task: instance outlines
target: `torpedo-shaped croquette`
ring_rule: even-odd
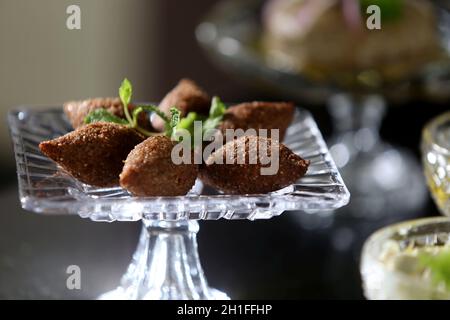
[[[189,79],[181,79],[177,85],[163,98],[159,105],[159,109],[169,116],[171,107],[175,107],[181,111],[181,116],[185,116],[188,112],[195,112],[206,115],[208,114],[211,102],[211,99],[208,94],[193,81]],[[155,129],[159,131],[164,131],[164,121],[159,116],[155,115],[152,119],[152,124]]]
[[[292,184],[305,175],[310,162],[303,159],[281,143],[271,139],[258,136],[243,136],[225,144],[209,156],[205,164],[200,167],[199,177],[203,182],[212,187],[222,191],[228,194],[253,194],[266,193],[281,189]],[[270,162],[261,160],[265,155]],[[267,168],[263,175],[262,168]],[[238,162],[241,155],[242,159],[241,163]],[[272,153],[272,150],[278,151]]]
[[[145,138],[135,130],[119,124],[103,122],[98,122],[83,126],[78,129],[58,138],[40,143],[39,147],[42,153],[43,153],[57,163],[66,171],[74,177],[84,183],[95,186],[102,187],[107,187],[119,185],[119,176],[123,166],[123,162],[131,150]]]
[[[148,138],[133,149],[128,156],[120,176],[120,182],[121,186],[135,196],[175,196],[186,195],[193,186],[197,177],[198,170],[198,166],[194,164],[175,164],[171,156],[175,143],[165,136],[154,136]]]
[[[244,131],[248,129],[253,129],[257,130],[261,129],[265,129],[269,130],[268,137],[271,137],[270,132],[271,129],[279,129],[279,141],[282,141],[285,135],[287,129],[293,120],[295,108],[293,103],[285,102],[260,102],[256,101],[243,103],[229,107],[225,112],[222,123],[219,127],[225,135],[225,129],[243,129]]]
[[[120,118],[125,119],[124,109],[120,98],[96,98],[79,101],[74,101],[66,102],[63,107],[65,113],[69,121],[74,129],[76,129],[84,125],[85,125],[84,120],[87,115],[94,110],[102,108],[106,110],[112,114]],[[149,130],[151,127],[150,121],[147,113],[143,112],[139,114],[138,121],[139,125],[143,128]],[[129,106],[130,114],[134,110],[135,106],[131,104]]]

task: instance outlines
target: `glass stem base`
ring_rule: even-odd
[[[353,216],[362,217],[379,218],[383,216],[410,214],[420,209],[426,200],[426,190],[419,163],[411,153],[406,150],[392,146],[380,139],[379,130],[386,108],[384,99],[379,95],[359,96],[340,94],[331,98],[329,102],[329,111],[333,119],[334,133],[329,144],[331,153],[351,193],[350,205],[341,210],[348,212]],[[401,130],[401,123],[398,128]]]
[[[209,288],[201,266],[197,248],[197,242],[196,235],[199,230],[198,221],[180,221],[176,222],[166,221],[156,221],[144,220],[143,226],[136,252],[134,253],[131,263],[122,279],[119,288],[102,295],[98,299],[125,300],[220,300],[230,299],[227,295],[217,290]]]

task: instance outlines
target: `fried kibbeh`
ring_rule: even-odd
[[[103,122],[97,122],[83,126],[76,130],[56,139],[40,143],[39,147],[42,153],[43,153],[57,163],[66,171],[81,182],[98,187],[109,187],[119,185],[119,175],[122,170],[123,162],[133,147],[143,141],[144,137],[134,130],[125,126],[113,123]]]
[[[248,129],[267,129],[269,138],[271,129],[279,129],[279,140],[282,141],[288,127],[293,120],[295,108],[293,103],[285,102],[264,102],[256,101],[254,102],[248,102],[235,105],[228,108],[225,113],[221,124],[219,127],[224,134],[226,129],[243,129],[244,131]]]
[[[193,164],[175,164],[172,160],[171,156],[172,150],[176,143],[172,141],[167,136],[154,136],[148,138],[144,141],[136,146],[129,154],[125,162],[122,173],[120,175],[120,182],[121,186],[135,196],[177,196],[186,195],[193,186],[197,177],[198,170],[198,166]]]
[[[169,116],[170,114],[170,108],[175,107],[181,111],[181,117],[185,116],[188,112],[196,112],[200,114],[208,114],[211,101],[211,99],[208,94],[193,81],[189,79],[182,79],[162,100],[159,105],[159,109]],[[164,131],[164,121],[159,116],[155,115],[152,119],[152,124],[155,129],[159,131]]]
[[[87,115],[94,110],[102,108],[106,110],[115,116],[120,118],[125,119],[124,109],[120,98],[96,98],[80,101],[74,101],[66,102],[63,107],[64,111],[72,126],[75,129],[85,125],[84,120]],[[151,129],[151,125],[147,114],[144,112],[139,115],[138,122],[141,127],[145,129]],[[131,104],[129,106],[130,113],[134,110],[135,106]]]
[[[200,167],[199,177],[205,184],[229,194],[253,194],[266,193],[281,189],[293,183],[305,175],[310,162],[301,158],[281,143],[271,139],[257,136],[243,136],[239,138],[229,142],[224,145],[209,156],[204,165]],[[273,164],[262,165],[261,154],[266,154],[269,158],[272,154],[272,146],[278,150],[278,157],[273,160],[278,160],[278,169],[275,174],[262,175],[260,170],[264,167],[266,168]],[[238,156],[243,154],[244,164],[238,164],[237,160]],[[258,145],[266,148],[265,153],[258,152]],[[227,164],[227,156],[234,160],[234,164]],[[250,159],[255,154],[257,161],[251,162]]]
[[[184,196],[190,191],[198,176],[209,186],[229,194],[250,194],[265,193],[280,189],[294,182],[306,173],[309,163],[280,143],[294,117],[295,109],[293,103],[256,101],[237,104],[228,109],[219,97],[212,98],[192,80],[182,79],[164,98],[158,107],[151,105],[132,105],[132,84],[128,79],[124,79],[119,89],[119,98],[99,98],[69,102],[64,105],[64,112],[76,130],[56,139],[42,142],[39,147],[42,152],[57,163],[62,169],[83,183],[98,187],[109,187],[119,185],[135,196]],[[203,125],[201,132],[204,141],[191,141],[197,121],[201,121]],[[244,131],[244,136],[235,131],[230,142],[228,129]],[[198,156],[207,157],[203,164],[197,165]],[[153,112],[155,116],[149,121],[146,112]],[[268,138],[257,130],[267,129]],[[279,135],[271,134],[272,129],[279,129]],[[223,136],[219,133],[224,133],[227,143],[223,146]],[[186,131],[191,134],[190,139],[183,135]],[[239,161],[229,163],[230,156]],[[210,131],[214,132],[212,137],[206,136]],[[130,104],[124,111],[123,103]],[[256,130],[252,134],[249,129]],[[211,143],[206,144],[209,137]]]

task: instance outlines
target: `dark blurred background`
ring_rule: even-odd
[[[73,216],[45,216],[25,212],[19,206],[15,170],[5,118],[8,109],[20,104],[55,105],[71,99],[115,95],[121,80],[126,76],[134,83],[137,100],[159,101],[182,77],[191,77],[212,94],[219,95],[224,101],[241,101],[257,99],[285,99],[251,87],[223,73],[211,63],[196,42],[194,30],[216,0],[179,1],[171,0],[133,1],[117,0],[76,1],[44,0],[40,1],[0,0],[0,108],[4,120],[0,137],[1,154],[0,217],[0,298],[12,299],[21,298],[92,298],[117,286],[135,248],[141,223],[96,223]],[[210,285],[228,293],[234,299],[296,299],[300,298],[363,299],[358,268],[359,253],[363,242],[371,232],[384,225],[403,219],[440,214],[429,198],[424,207],[401,215],[390,214],[366,219],[362,211],[357,219],[341,211],[310,215],[290,211],[269,221],[216,221],[200,222],[199,245],[201,260]],[[390,108],[381,130],[382,138],[409,149],[419,158],[419,145],[421,129],[427,120],[448,109],[448,104],[417,101],[397,108]],[[80,4],[82,12],[82,30],[70,31],[65,28],[66,8],[69,4]],[[80,265],[82,272],[82,290],[66,290],[66,267],[73,264]],[[304,101],[297,101],[298,105],[310,109],[324,134],[331,134],[330,120],[324,107],[309,107]]]

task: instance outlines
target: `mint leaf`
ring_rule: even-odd
[[[128,107],[130,103],[132,94],[132,86],[130,81],[126,78],[125,78],[122,83],[119,89],[119,96],[121,101],[123,105],[124,111],[125,116],[129,123],[132,124],[133,120],[129,112]]]
[[[126,125],[128,124],[128,121],[124,119],[118,117],[112,114],[105,109],[101,108],[91,111],[84,119],[84,123],[87,124],[103,121],[101,122],[111,122],[119,124]]]
[[[138,106],[133,110],[132,117],[132,127],[134,128],[146,136],[150,136],[158,134],[154,132],[150,132],[140,127],[138,123],[138,117],[141,112],[153,112],[157,114],[163,119],[166,124],[170,121],[167,117],[158,107],[159,106],[151,105],[140,105],[142,106]]]
[[[165,124],[165,134],[169,137],[173,137],[175,130],[176,126],[178,125],[180,121],[180,117],[181,113],[177,108],[173,107],[170,110],[171,116],[170,121],[166,121]]]
[[[156,114],[161,117],[165,124],[165,134],[170,137],[172,136],[175,127],[179,124],[180,120],[180,111],[176,108],[170,108],[171,117],[169,118],[165,113],[160,110],[158,106],[152,105],[141,105],[136,107],[133,111],[132,117],[133,117],[132,123],[134,128],[140,129],[137,123],[139,114],[144,111],[157,113]]]
[[[218,127],[222,120],[222,117],[217,117],[215,118],[209,118],[203,122],[203,133],[205,133],[210,130],[212,129],[216,129]]]
[[[214,96],[212,100],[212,101],[209,113],[209,118],[214,118],[223,116],[226,110],[226,105],[222,102],[220,98],[216,96]]]
[[[171,114],[171,118],[169,120],[165,114],[161,115],[161,116],[165,122],[165,133],[170,137],[175,140],[179,139],[176,134],[178,129],[184,129],[189,131],[191,135],[193,145],[195,141],[194,136],[194,121],[202,121],[202,138],[206,132],[211,129],[216,129],[221,122],[224,114],[226,110],[226,105],[221,101],[219,97],[213,97],[208,117],[203,116],[193,112],[188,113],[185,117],[181,118],[179,109],[173,108],[170,110]],[[153,111],[157,112],[159,109]],[[165,120],[163,116],[166,118]]]
[[[161,117],[164,122],[170,122],[170,120],[165,113],[160,110],[158,106],[152,105],[141,105],[137,107],[133,113],[133,117],[136,112],[136,117],[140,112],[145,111],[152,112],[156,113],[159,117]],[[135,111],[139,108],[139,112]]]
[[[450,249],[442,250],[442,251],[435,255],[427,254],[423,254],[419,256],[420,262],[426,268],[430,269],[433,281],[436,285],[443,282],[450,291]]]
[[[181,139],[177,135],[177,131],[182,129],[186,130],[190,133],[191,137],[191,142],[192,146],[195,146],[194,131],[194,122],[197,121],[201,121],[205,120],[205,116],[200,115],[195,112],[189,112],[185,117],[181,118],[178,124],[174,129],[172,135],[172,139],[178,141]]]
[[[199,117],[197,113],[195,112],[189,112],[186,116],[186,117],[180,119],[179,123],[176,128],[178,129],[182,129],[191,130],[192,127],[193,129],[193,124]]]
[[[221,100],[219,97],[215,96],[212,100],[211,108],[210,109],[209,116],[203,123],[203,136],[208,131],[212,129],[216,129],[222,121],[224,113],[226,112],[226,106]]]
[[[170,109],[171,117],[170,125],[173,129],[174,128],[179,124],[180,120],[180,115],[181,115],[180,111],[176,108],[172,108]]]
[[[130,82],[127,78],[125,78],[122,83],[119,89],[119,96],[123,105],[126,106],[128,106],[131,100],[132,94],[132,86]]]

